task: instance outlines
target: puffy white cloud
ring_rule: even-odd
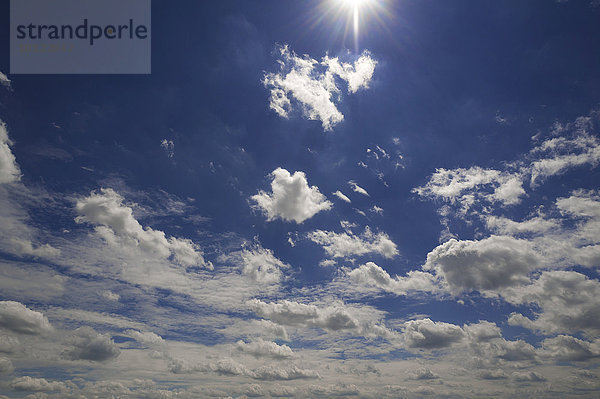
[[[288,345],[278,345],[277,343],[270,341],[266,341],[262,339],[257,339],[247,343],[241,340],[235,344],[235,348],[240,351],[257,357],[268,357],[276,359],[283,359],[293,357],[293,350]]]
[[[254,299],[247,302],[251,309],[260,316],[271,320],[279,324],[294,326],[320,327],[324,329],[333,331],[358,328],[359,324],[358,320],[354,317],[342,306],[330,306],[322,308],[316,306],[285,300],[275,303],[269,303]]]
[[[53,329],[47,318],[41,313],[30,309],[21,303],[13,301],[0,301],[0,327],[17,333],[33,335],[40,334],[52,331]]]
[[[600,340],[597,339],[592,342],[585,341],[568,335],[560,335],[556,337],[545,339],[542,343],[542,355],[547,356],[558,361],[584,361],[600,357]]]
[[[349,203],[351,203],[351,200],[345,195],[340,191],[339,190],[333,193],[333,195],[334,195],[343,201]]]
[[[466,240],[461,242],[453,238],[437,247],[427,255],[427,260],[422,269],[435,271],[437,276],[443,278],[450,292],[457,293],[476,290],[481,292],[488,291],[494,292],[500,289],[512,286],[524,284],[529,281],[528,273],[540,266],[538,256],[533,250],[530,242],[505,236],[493,236],[479,241]]]
[[[119,244],[138,250],[151,256],[172,260],[184,266],[201,266],[212,270],[212,264],[204,260],[202,252],[191,240],[172,237],[167,238],[164,232],[147,227],[143,228],[133,215],[132,208],[123,204],[123,197],[110,188],[103,188],[98,192],[93,192],[87,197],[78,200],[75,208],[79,215],[75,220],[79,223],[87,222],[96,225],[96,232],[104,238],[107,242]]]
[[[537,310],[533,320],[514,312],[509,318],[509,323],[513,325],[519,325],[523,327],[548,333],[572,333],[583,332],[591,336],[597,336],[600,332],[600,320],[597,316],[600,305],[600,284],[599,280],[593,280],[580,273],[572,271],[546,271],[530,284],[520,287],[515,287],[507,290],[502,294],[505,300],[514,304],[534,304]]]
[[[120,298],[120,295],[109,290],[105,290],[101,292],[102,297],[110,301],[114,302],[118,302]]]
[[[11,373],[14,369],[14,367],[10,359],[0,356],[0,374],[3,373]]]
[[[242,273],[255,281],[262,283],[276,283],[280,281],[282,273],[281,269],[289,268],[289,266],[274,256],[272,251],[259,246],[253,249],[244,249],[240,254],[242,262]]]
[[[548,177],[561,174],[572,168],[579,167],[587,164],[593,167],[597,166],[600,161],[600,141],[597,137],[590,135],[587,131],[591,122],[590,118],[580,118],[576,123],[577,127],[572,137],[556,137],[548,140],[531,150],[531,154],[535,157],[530,166],[531,180],[532,185],[536,185]]]
[[[302,171],[297,171],[292,175],[286,170],[282,168],[277,168],[270,175],[272,179],[271,185],[272,193],[261,191],[251,198],[266,215],[268,221],[279,219],[301,223],[315,215],[317,212],[328,210],[332,207],[332,203],[322,194],[316,186],[309,186],[305,175]]]
[[[67,385],[63,382],[57,381],[48,381],[43,378],[36,378],[28,376],[24,376],[13,379],[10,385],[14,390],[21,391],[64,391],[67,389]]]
[[[77,329],[67,338],[66,343],[68,347],[63,352],[63,356],[69,359],[74,360],[104,361],[113,359],[119,356],[120,350],[108,334],[102,334],[98,333],[92,328],[85,326]]]
[[[378,254],[391,259],[398,254],[397,246],[389,237],[388,235],[382,232],[376,234],[372,232],[370,228],[366,226],[364,232],[359,235],[355,235],[350,232],[340,233],[318,230],[308,233],[308,238],[314,242],[322,246],[328,255],[337,258],[344,258],[374,253]]]
[[[151,345],[151,346],[164,344],[164,341],[162,337],[152,332],[147,331],[127,330],[124,334],[128,336],[135,339],[137,341],[144,344]]]
[[[467,207],[476,197],[492,202],[499,202],[504,205],[518,204],[526,193],[522,185],[522,179],[520,175],[491,169],[484,169],[478,166],[470,168],[444,169],[438,168],[425,185],[411,190],[424,198],[440,199],[453,203],[459,202]]]
[[[10,88],[11,84],[11,82],[10,80],[4,73],[0,72],[0,84],[6,87]]]
[[[428,318],[413,320],[404,323],[402,337],[405,343],[408,348],[426,349],[426,350],[446,348],[463,340],[465,336],[463,329],[459,326],[453,324],[441,322],[435,322]]]
[[[485,342],[489,341],[493,339],[502,338],[501,329],[494,323],[487,321],[480,321],[475,324],[468,324],[464,326],[464,330],[471,341],[476,343]]]
[[[163,139],[160,145],[166,153],[167,157],[172,158],[174,155],[174,142],[171,140]]]
[[[18,338],[13,336],[7,335],[0,335],[0,352],[5,353],[13,353],[20,344],[20,342]]]
[[[357,184],[357,183],[352,180],[351,179],[348,183],[352,190],[356,192],[365,196],[370,196],[368,192],[363,188]]]
[[[405,295],[410,291],[436,291],[437,287],[435,277],[429,273],[418,271],[411,271],[407,273],[406,277],[397,276],[393,278],[383,269],[373,262],[369,262],[347,273],[355,282],[375,286],[382,290],[400,295]]]
[[[0,121],[0,184],[12,183],[20,180],[21,172],[15,157],[12,152],[10,147],[13,143],[9,137],[5,122]]]
[[[521,382],[541,382],[546,381],[546,378],[542,375],[533,371],[529,372],[514,372],[511,374],[511,378],[516,381]]]
[[[352,64],[346,63],[340,63],[338,59],[325,56],[321,62],[306,56],[298,56],[285,45],[279,48],[280,56],[279,64],[280,70],[275,73],[266,73],[262,82],[270,91],[269,107],[282,117],[287,117],[294,107],[295,103],[299,103],[305,116],[312,120],[320,120],[324,130],[330,130],[344,118],[343,114],[337,109],[335,102],[340,101],[341,93],[336,81],[336,76],[348,83],[348,93],[354,93],[361,88],[367,88],[373,74],[376,63],[366,51]]]
[[[25,256],[29,256],[43,258],[54,258],[60,255],[60,249],[55,248],[48,244],[41,245],[34,247],[32,242],[29,239],[13,238],[11,240],[13,247],[14,254],[22,257]]]
[[[433,373],[430,369],[423,367],[422,367],[415,370],[409,374],[409,379],[416,380],[427,380],[438,379],[439,377],[437,374]]]

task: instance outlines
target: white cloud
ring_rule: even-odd
[[[465,291],[495,292],[499,289],[527,283],[529,279],[529,273],[539,266],[539,257],[533,250],[530,242],[504,236],[493,236],[477,241],[451,239],[445,243],[438,246],[427,255],[427,260],[422,269],[435,271],[437,276],[443,278],[450,292],[456,294]]]
[[[261,191],[251,198],[266,215],[268,221],[279,219],[301,223],[315,215],[317,212],[328,210],[332,207],[332,203],[322,194],[316,186],[309,186],[305,174],[300,171],[296,171],[292,176],[287,170],[280,168],[276,168],[270,175],[272,179],[271,185],[272,193]]]
[[[584,361],[596,358],[600,358],[600,340],[598,339],[592,342],[588,342],[571,336],[564,335],[560,335],[556,337],[545,339],[542,343],[542,354],[558,361]]]
[[[4,122],[0,121],[0,184],[12,183],[20,180],[21,176],[21,171],[11,150],[10,146],[13,144],[8,135],[8,131]]]
[[[369,196],[369,194],[364,188],[360,187],[357,183],[352,180],[348,181],[348,183],[352,190],[354,191],[365,196]]]
[[[63,352],[63,356],[69,359],[74,360],[104,361],[113,359],[119,356],[120,350],[108,334],[102,334],[98,333],[92,328],[86,326],[76,329],[66,341],[67,347]]]
[[[21,257],[25,256],[29,256],[43,258],[54,258],[60,255],[60,249],[55,248],[48,244],[40,245],[34,247],[32,242],[29,239],[13,238],[11,240],[13,247],[14,254]]]
[[[266,341],[260,338],[247,343],[241,340],[235,344],[235,348],[239,351],[246,353],[259,358],[262,357],[268,357],[276,359],[283,359],[292,357],[294,355],[292,349],[286,345],[278,345],[276,342]]]
[[[120,298],[120,295],[109,290],[105,290],[101,292],[102,297],[103,297],[108,300],[114,302],[118,302]]]
[[[583,332],[591,336],[597,336],[600,332],[600,318],[596,317],[600,307],[600,284],[599,280],[593,280],[580,273],[572,271],[546,271],[530,284],[524,286],[508,289],[502,294],[505,300],[514,304],[533,304],[538,310],[534,312],[536,318],[530,319],[518,313],[513,313],[509,318],[509,323],[548,333],[574,333]]]
[[[408,272],[406,277],[401,277],[397,276],[393,278],[384,270],[379,266],[371,261],[349,272],[348,275],[355,281],[359,283],[375,286],[382,290],[400,295],[405,295],[410,291],[434,291],[437,289],[435,276],[421,271],[412,271]]]
[[[463,329],[459,326],[452,324],[441,322],[435,322],[426,317],[425,319],[413,320],[404,323],[403,332],[402,336],[407,347],[410,348],[424,349],[428,350],[445,348],[462,341],[465,336]]]
[[[36,378],[28,376],[24,376],[13,379],[10,385],[14,390],[21,391],[63,391],[67,390],[67,386],[64,382],[56,381],[48,381],[43,378]]]
[[[165,343],[164,339],[160,336],[152,332],[147,331],[127,330],[124,334],[128,336],[143,344],[150,345],[150,346],[161,345]]]
[[[270,90],[270,108],[283,117],[288,117],[295,104],[299,102],[305,116],[312,120],[320,120],[324,130],[330,130],[344,118],[343,114],[337,109],[335,102],[339,102],[341,98],[341,93],[336,81],[336,76],[348,83],[348,93],[354,93],[361,88],[367,88],[372,76],[377,62],[365,51],[353,64],[345,63],[340,63],[338,59],[325,56],[321,62],[306,56],[298,56],[285,45],[279,48],[281,58],[278,62],[281,69],[276,73],[266,73],[262,83]]]
[[[53,329],[47,318],[41,313],[30,309],[18,302],[12,301],[0,301],[0,327],[17,333],[33,335],[40,334],[52,331]]]
[[[4,73],[0,72],[0,84],[6,87],[10,88],[11,84],[11,82],[10,80]]]
[[[87,222],[96,225],[96,232],[109,243],[120,245],[149,254],[155,257],[166,259],[171,259],[184,266],[201,266],[212,270],[211,262],[205,262],[202,252],[191,240],[172,237],[167,238],[164,232],[147,227],[143,228],[133,215],[133,209],[123,204],[123,197],[110,188],[103,188],[98,192],[93,192],[87,197],[78,199],[75,208],[79,215],[75,220],[79,223]]]
[[[351,200],[345,195],[340,191],[339,190],[335,192],[334,191],[333,195],[337,196],[337,197],[345,202],[350,203],[351,203]]]
[[[239,253],[240,255],[242,263],[242,273],[254,281],[262,283],[276,283],[280,281],[282,276],[281,270],[289,268],[289,266],[274,256],[271,250],[257,246],[256,248],[250,249],[245,249]]]
[[[10,359],[0,356],[0,374],[5,373],[10,373],[14,371],[14,367]]]
[[[370,211],[379,215],[383,215],[384,209],[376,205],[372,205],[374,206],[370,209]]]
[[[453,203],[458,202],[466,206],[473,201],[475,195],[490,202],[499,202],[504,205],[513,205],[519,203],[526,193],[522,185],[522,179],[520,175],[491,169],[484,169],[476,166],[468,169],[460,168],[450,170],[442,168],[437,169],[424,186],[414,188],[412,191],[423,197],[435,199],[440,199]],[[488,191],[483,191],[484,187]]]
[[[171,140],[163,139],[160,145],[166,153],[167,157],[172,158],[174,155],[174,142]]]
[[[397,245],[391,240],[387,234],[380,232],[376,234],[372,232],[368,226],[366,226],[364,232],[359,235],[355,235],[350,232],[340,233],[318,230],[308,233],[308,238],[314,242],[322,246],[328,255],[337,258],[345,258],[375,253],[390,259],[398,255]]]
[[[416,380],[429,380],[438,379],[439,377],[437,374],[433,373],[430,369],[423,367],[422,367],[415,370],[409,374],[409,379]]]

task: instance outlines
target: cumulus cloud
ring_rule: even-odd
[[[333,195],[334,195],[343,201],[347,203],[351,203],[351,200],[345,195],[340,191],[339,190],[333,193]]]
[[[10,359],[0,356],[0,374],[3,373],[11,373],[14,369],[14,367]]]
[[[407,347],[409,348],[426,349],[426,350],[446,348],[463,340],[465,333],[461,327],[453,324],[441,322],[435,322],[428,318],[413,320],[404,323],[402,336]]]
[[[369,194],[364,188],[360,187],[357,183],[352,180],[351,180],[349,181],[348,182],[349,187],[350,186],[352,190],[360,194],[365,196],[369,196]]]
[[[240,340],[235,344],[235,348],[239,351],[249,354],[258,358],[263,357],[268,357],[276,359],[283,359],[293,357],[293,350],[288,345],[278,345],[277,343],[270,341],[266,341],[262,339],[257,339],[248,343]]]
[[[0,121],[0,184],[12,183],[20,180],[21,176],[21,171],[10,148],[13,144],[8,135],[8,131],[4,122]]]
[[[0,301],[0,328],[22,334],[35,335],[52,331],[52,327],[47,318],[41,313],[30,309],[21,303],[13,301]]]
[[[437,374],[433,373],[430,369],[422,367],[415,370],[409,374],[409,379],[416,380],[429,380],[438,379],[439,377]]]
[[[222,375],[231,376],[244,376],[259,380],[290,380],[320,378],[319,373],[313,370],[300,368],[295,365],[285,365],[281,366],[269,365],[265,365],[250,369],[245,365],[230,359],[223,359],[203,364],[189,365],[183,361],[178,359],[174,359],[169,364],[169,370],[173,373],[177,374],[199,372],[211,372]]]
[[[302,171],[297,171],[292,175],[286,170],[282,168],[277,168],[269,175],[272,179],[271,185],[272,193],[261,191],[250,198],[256,203],[257,207],[265,213],[269,222],[278,219],[286,221],[293,221],[297,223],[301,223],[310,218],[321,211],[329,210],[333,204],[322,194],[316,186],[309,186],[305,175]]]
[[[38,258],[54,258],[60,255],[60,250],[48,244],[34,246],[30,240],[26,239],[16,238],[12,238],[11,243],[13,244],[13,248],[14,254],[21,257],[26,256],[30,256]]]
[[[115,358],[119,356],[120,350],[108,334],[100,334],[90,327],[85,326],[76,329],[66,341],[67,347],[63,352],[63,357],[74,360],[107,361]]]
[[[348,93],[354,93],[361,88],[367,88],[372,77],[377,63],[366,50],[354,63],[342,63],[336,58],[330,58],[326,55],[320,62],[308,56],[298,56],[285,45],[279,48],[280,58],[278,62],[280,67],[278,72],[265,73],[263,83],[270,91],[269,106],[273,110],[282,117],[287,117],[297,103],[302,109],[304,116],[312,120],[320,120],[325,131],[330,130],[345,118],[339,110],[335,104],[341,100],[341,92],[336,77],[348,83]]]
[[[165,152],[168,158],[172,158],[174,155],[174,148],[175,146],[173,141],[171,140],[163,139],[161,142],[160,146],[162,147]]]
[[[240,254],[242,265],[242,273],[254,281],[262,283],[276,283],[280,281],[282,274],[281,270],[284,269],[289,268],[289,266],[274,256],[271,250],[257,246],[256,248],[243,250]]]
[[[529,279],[528,274],[539,266],[539,260],[537,255],[533,250],[529,241],[503,236],[493,236],[477,241],[451,239],[437,247],[427,255],[427,260],[422,269],[435,271],[437,276],[442,278],[450,292],[457,294],[466,291],[495,291],[499,289],[527,283]]]
[[[109,290],[105,290],[101,292],[102,297],[110,301],[114,302],[118,302],[120,298],[120,295]]]
[[[433,291],[437,290],[435,277],[429,273],[418,271],[411,271],[407,273],[406,277],[401,277],[397,276],[393,278],[383,269],[373,262],[368,262],[355,269],[348,272],[350,278],[359,283],[377,287],[382,290],[393,293],[397,295],[405,295],[410,291]]]
[[[459,202],[466,206],[477,197],[492,202],[498,202],[504,205],[513,205],[519,203],[526,193],[523,187],[520,175],[491,169],[484,169],[476,166],[468,169],[460,168],[450,170],[442,168],[437,169],[424,186],[413,188],[413,192],[423,197],[434,199],[441,199],[452,203]]]
[[[558,361],[584,361],[600,357],[600,340],[597,339],[592,342],[585,341],[568,335],[560,335],[556,337],[545,339],[542,343],[542,352],[543,356],[546,356]]]
[[[152,346],[164,344],[164,339],[160,336],[152,332],[147,331],[127,330],[124,334],[130,337],[141,343]]]
[[[600,320],[597,315],[600,304],[600,282],[589,278],[581,273],[570,271],[545,271],[535,280],[531,284],[506,290],[503,296],[506,301],[515,304],[535,304],[534,319],[528,318],[518,313],[513,313],[509,318],[509,323],[513,325],[519,325],[523,327],[548,333],[573,333],[582,332],[591,336],[597,336],[600,332]]]
[[[11,82],[10,80],[4,73],[0,72],[0,84],[6,87],[10,88],[11,84]]]
[[[344,258],[375,253],[390,259],[398,255],[397,245],[391,240],[387,234],[380,232],[376,234],[372,232],[370,228],[366,226],[364,232],[359,235],[355,235],[351,232],[337,233],[329,231],[318,230],[308,233],[308,238],[312,241],[322,246],[328,255],[337,258]]]
[[[21,391],[64,391],[67,389],[67,385],[63,382],[57,381],[48,381],[43,378],[36,378],[28,376],[24,376],[13,379],[10,385],[14,390]]]
[[[138,250],[151,256],[172,260],[184,266],[201,266],[212,270],[212,264],[204,260],[203,255],[198,246],[190,240],[172,237],[167,238],[164,232],[147,227],[143,228],[133,215],[133,209],[123,204],[123,197],[110,188],[103,188],[98,192],[93,192],[87,197],[78,199],[75,208],[79,215],[75,220],[79,223],[87,222],[96,226],[96,232],[110,243],[117,243]]]

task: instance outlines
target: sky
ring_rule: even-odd
[[[153,0],[151,75],[9,75],[8,1],[1,2],[0,79],[0,398],[423,398],[572,398],[597,398],[600,392],[600,17],[599,1],[340,0],[177,2]]]

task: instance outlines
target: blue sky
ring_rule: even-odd
[[[598,397],[600,376],[600,241],[600,107],[600,9],[598,1],[406,1],[364,0],[359,3],[357,32],[353,22],[354,3],[335,0],[285,2],[239,1],[171,3],[152,1],[152,75],[10,75],[8,55],[0,60],[0,365],[0,397],[29,398],[382,397]],[[0,34],[0,52],[9,54],[9,36]],[[8,2],[4,1],[1,24],[9,31]]]

